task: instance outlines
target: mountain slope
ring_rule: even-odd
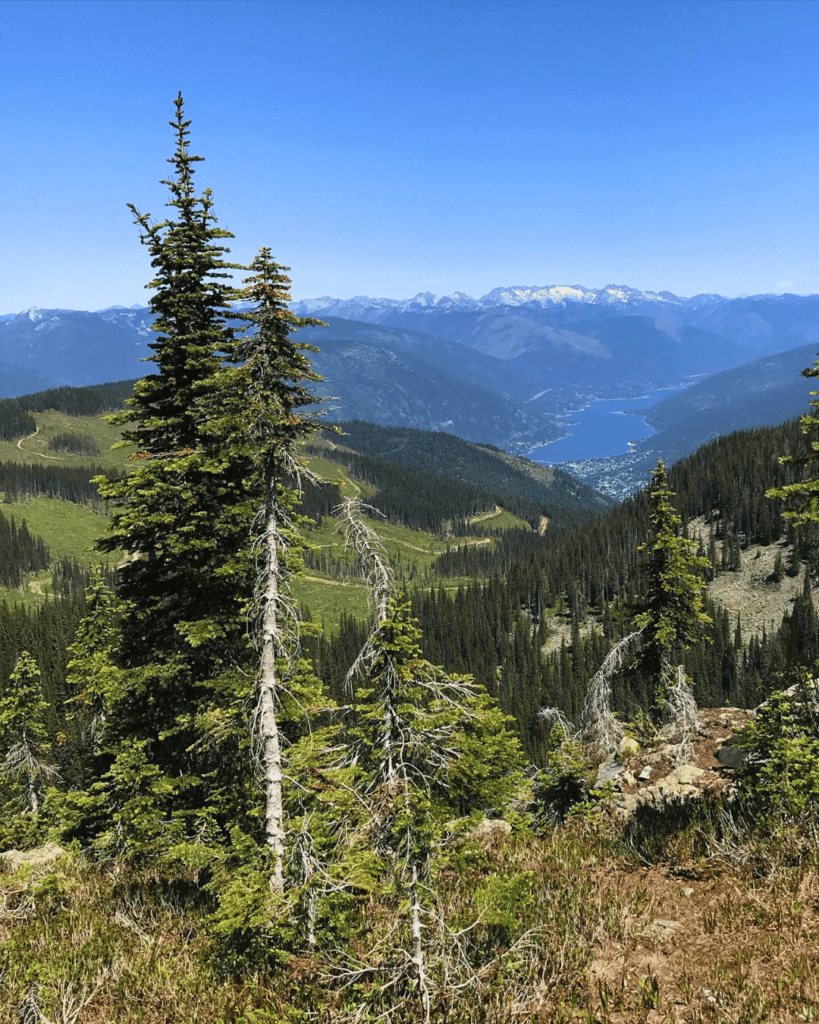
[[[486,505],[486,496],[537,526],[541,517],[547,516],[551,529],[583,521],[610,507],[611,501],[559,469],[539,465],[524,458],[514,457],[490,445],[475,444],[449,433],[399,428],[358,421],[338,423],[342,436],[325,431],[323,439],[329,458],[346,463],[352,453],[383,463],[383,467],[366,462],[354,469],[358,476],[375,484],[402,467],[426,474],[433,478],[428,489],[431,501],[438,502],[455,480],[469,485]],[[378,492],[372,501],[378,504]],[[389,463],[392,471],[385,471]]]
[[[496,288],[478,300],[458,293],[442,298],[424,292],[407,301],[371,298],[306,300],[293,304],[294,311],[325,316],[331,327],[305,329],[299,337],[321,347],[314,361],[327,383],[319,388],[332,418],[367,420],[416,428],[442,430],[522,454],[566,434],[565,417],[597,398],[633,397],[734,368],[799,346],[819,344],[819,296],[764,295],[732,300],[712,294],[686,298],[613,285],[597,290],[569,285],[541,287],[517,286]],[[0,316],[0,361],[6,368],[0,394],[21,394],[43,383],[80,383],[132,377],[149,369],[142,361],[152,338],[150,310],[142,307],[88,312],[34,309]],[[667,462],[714,435],[739,426],[775,422],[794,414],[794,399],[776,386],[756,396],[753,409],[732,408],[731,377],[713,380],[717,403],[727,402],[724,416],[715,405],[694,405],[686,412],[684,396],[650,416],[662,435],[640,444],[633,451],[586,468],[570,467],[598,485],[606,474],[615,474],[608,490],[618,496],[645,479],[648,463],[661,453]],[[748,372],[777,375],[777,361]],[[704,392],[692,392],[692,401],[702,402]]]
[[[150,354],[147,344],[154,336],[150,328],[152,317],[147,310],[90,312],[58,309],[46,310],[33,308],[0,321],[0,359],[19,370],[47,377],[52,383],[78,385],[93,384],[139,376],[145,373],[145,365],[139,361]]]

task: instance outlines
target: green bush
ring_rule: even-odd
[[[774,812],[797,815],[819,810],[819,704],[815,682],[806,676],[792,693],[780,691],[773,694],[745,729],[739,742],[749,755],[744,766],[737,771],[740,798],[753,802],[765,815]]]
[[[583,746],[575,741],[565,740],[548,752],[545,764],[534,781],[533,792],[534,799],[540,807],[540,814],[552,824],[557,824],[565,820],[572,810],[588,804],[592,797],[592,789],[596,776],[596,767]]]

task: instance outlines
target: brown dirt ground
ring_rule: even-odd
[[[624,920],[624,936],[603,941],[595,953],[589,976],[589,1004],[598,1008],[596,1019],[616,1024],[717,1021],[735,1024],[757,1020],[784,1023],[812,1020],[819,1011],[819,886],[815,872],[804,875],[794,893],[784,884],[761,885],[741,882],[729,872],[706,863],[671,869],[666,866],[645,867],[629,874],[600,879],[601,885],[616,885],[623,896],[646,901],[642,914]],[[609,992],[609,1014],[601,1012],[601,989]]]
[[[635,868],[612,860],[593,869],[600,888],[614,895],[624,909],[618,933],[600,931],[589,970],[585,1003],[568,1012],[551,993],[544,993],[532,1019],[539,1021],[581,1021],[587,1024],[802,1024],[819,1019],[819,879],[815,870],[781,869],[769,877],[756,877],[723,860],[705,858],[683,863],[644,864]],[[747,722],[754,712],[725,708],[700,710],[700,728],[690,764],[707,771],[698,784],[704,789],[724,789],[730,786],[734,770],[721,765],[714,756],[720,744]],[[627,770],[634,776],[650,764],[651,780],[625,782],[620,790],[632,793],[657,781],[674,769],[674,747],[660,741],[623,759]]]

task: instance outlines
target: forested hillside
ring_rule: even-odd
[[[52,409],[74,416],[93,416],[121,408],[125,400],[133,394],[134,379],[105,384],[80,387],[65,386],[15,398],[0,398],[0,440],[10,440],[23,437],[37,429],[32,413]]]
[[[373,502],[389,519],[438,533],[446,522],[448,533],[468,533],[476,516],[493,510],[497,505],[530,523],[533,529],[556,530],[581,523],[614,503],[564,472],[509,455],[494,446],[470,443],[445,432],[433,432],[397,427],[385,427],[359,420],[336,424],[340,434],[324,430],[320,445],[313,439],[305,449],[348,467],[355,476],[376,488]]]
[[[648,492],[641,493],[588,523],[562,532],[506,531],[491,545],[455,545],[433,565],[444,580],[454,577],[463,581],[456,591],[440,586],[413,593],[413,609],[422,626],[426,656],[453,671],[471,672],[517,721],[524,748],[537,762],[546,758],[548,730],[538,713],[543,706],[556,706],[576,720],[590,679],[613,642],[629,630],[645,593],[647,559],[640,549],[651,536]],[[819,566],[816,532],[802,529],[797,537],[782,516],[782,500],[765,498],[765,491],[791,482],[799,471],[779,463],[780,454],[805,452],[807,443],[796,421],[782,426],[745,431],[714,441],[671,468],[669,479],[684,526],[698,520],[700,553],[709,559],[708,579],[732,571],[756,550],[783,540],[782,571],[815,579]],[[764,636],[743,632],[734,608],[708,606],[713,623],[704,638],[684,657],[699,704],[715,707],[727,702],[750,707],[819,656],[811,588]],[[340,683],[346,658],[362,627],[347,619],[338,642],[325,636],[317,653],[324,671]],[[652,691],[624,673],[615,687],[613,707],[623,715],[651,707]],[[553,635],[563,636],[563,642],[548,644]]]

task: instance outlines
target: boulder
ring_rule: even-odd
[[[747,752],[728,743],[723,743],[717,750],[715,755],[717,760],[724,766],[732,768],[739,768],[744,764],[748,756]]]
[[[637,808],[640,802],[637,794],[618,794],[611,803],[611,806],[616,815],[622,818],[629,818]]]
[[[466,834],[466,838],[475,840],[483,845],[490,846],[511,836],[512,828],[508,822],[502,819],[492,819],[486,818]]]
[[[623,767],[617,754],[611,754],[599,765],[595,782],[593,788],[599,788],[609,782],[618,783],[623,772]]]
[[[706,774],[705,769],[686,764],[677,767],[666,777],[666,781],[670,781],[684,785],[692,785],[702,780],[702,777]]]
[[[15,872],[25,865],[32,868],[39,867],[52,863],[65,855],[67,851],[52,843],[48,843],[42,847],[27,851],[11,850],[0,853],[0,866],[4,871]]]

